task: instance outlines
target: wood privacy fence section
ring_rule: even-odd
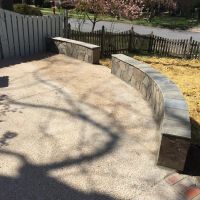
[[[151,53],[157,55],[177,57],[184,58],[200,58],[200,42],[195,41],[191,38],[188,40],[175,40],[159,37],[152,34],[146,35],[142,35],[135,33],[133,29],[129,31],[117,33],[109,32],[104,31],[106,30],[102,26],[102,30],[97,31],[93,32],[82,32],[75,30],[71,30],[70,25],[67,29],[67,37],[71,39],[82,41],[101,46],[101,56],[109,56],[114,53],[127,53],[131,52],[146,53]]]
[[[45,39],[48,35],[48,37],[63,36],[63,23],[64,17],[56,15],[52,16],[28,16],[22,15],[12,12],[0,9],[0,60],[7,58],[20,57],[32,55],[36,53],[42,52],[46,50],[46,44]]]

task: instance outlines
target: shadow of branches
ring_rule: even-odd
[[[7,132],[3,134],[3,135],[0,139],[0,148],[3,146],[7,146],[8,144],[8,140],[10,140],[17,136],[17,133],[12,132],[8,131]]]
[[[15,199],[18,200],[57,200],[55,199],[64,200],[109,200],[116,199],[110,196],[93,191],[87,192],[82,191],[69,185],[65,184],[49,175],[49,172],[53,170],[65,168],[86,163],[92,162],[112,152],[117,146],[120,139],[119,135],[125,131],[118,121],[108,112],[104,110],[100,110],[103,114],[109,117],[110,122],[104,124],[100,121],[96,120],[90,115],[83,110],[80,106],[80,104],[84,105],[84,101],[74,102],[70,95],[60,88],[49,81],[45,80],[40,77],[40,72],[46,68],[34,71],[33,75],[36,80],[54,90],[60,94],[65,102],[71,107],[70,109],[63,107],[41,104],[27,103],[7,97],[7,102],[12,105],[20,105],[24,107],[49,111],[51,113],[61,113],[83,122],[84,123],[94,127],[99,130],[104,134],[106,134],[108,139],[102,145],[97,147],[91,153],[82,153],[75,157],[66,156],[66,158],[60,161],[57,161],[45,164],[34,164],[30,162],[28,157],[20,153],[2,149],[0,150],[0,154],[4,156],[17,158],[20,162],[21,166],[18,170],[18,176],[12,177],[1,175],[0,178],[0,199],[7,200]],[[48,124],[53,117],[51,115],[45,125],[40,129],[46,138],[47,135],[45,131]],[[92,109],[99,111],[99,107],[87,103],[86,105]],[[6,143],[5,136],[1,140],[2,145]],[[84,129],[83,127],[81,135],[84,135]]]
[[[22,166],[19,170],[19,176],[16,177],[0,176],[0,199],[9,200],[13,199],[18,200],[57,200],[55,199],[64,200],[99,200],[115,200],[110,196],[94,192],[87,193],[74,188],[59,181],[49,176],[47,168],[44,166],[38,166],[28,162],[28,160],[25,156],[18,153],[10,152],[11,151],[0,150],[0,154],[3,154],[7,156],[13,156],[21,161]],[[61,161],[61,165],[69,166],[72,164],[77,164],[77,161],[72,159],[73,160],[69,160],[67,165],[65,161],[63,165]],[[48,166],[48,169],[53,169],[58,167],[52,164]]]

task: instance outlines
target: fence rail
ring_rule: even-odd
[[[27,56],[44,51],[45,51],[46,47],[45,40],[47,36],[51,37],[58,36],[63,36],[63,17],[58,15],[52,16],[27,16],[8,11],[0,9],[0,60],[2,59],[16,57],[20,57]]]
[[[142,35],[135,33],[133,29],[129,31],[117,33],[109,32],[104,31],[106,30],[102,26],[102,30],[97,31],[93,32],[83,32],[71,29],[69,24],[67,31],[67,37],[71,39],[77,40],[90,43],[101,46],[101,56],[109,56],[114,53],[125,53],[132,52],[147,53],[151,53],[157,55],[176,57],[183,58],[200,58],[200,42],[196,41],[191,38],[188,40],[177,40],[164,38],[151,34],[146,35]]]
[[[200,58],[200,43],[190,38],[190,40],[172,40],[156,36],[152,34],[146,35],[142,35],[135,33],[133,29],[129,31],[117,33],[107,32],[103,26],[101,30],[93,32],[83,32],[71,29],[70,26],[63,28],[66,23],[64,23],[64,17],[59,15],[38,17],[36,16],[27,16],[0,9],[0,60],[6,58],[29,56],[46,50],[46,45],[45,41],[46,37],[63,36],[63,32],[68,38],[101,46],[101,56],[104,57],[116,53],[124,53],[135,52],[153,54],[165,56],[170,56],[184,58]]]

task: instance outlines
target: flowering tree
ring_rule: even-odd
[[[76,7],[76,11],[79,12],[85,12],[86,15],[89,20],[91,21],[92,25],[92,33],[94,30],[95,26],[98,21],[100,21],[99,16],[105,14],[105,1],[103,0],[81,0],[77,3]]]
[[[160,13],[164,11],[169,11],[167,12],[172,13],[176,11],[177,7],[177,0],[143,0],[144,6],[144,10],[148,12],[148,17],[150,22],[155,16],[156,16],[160,14]]]
[[[124,18],[131,19],[131,20],[136,18],[139,17],[143,8],[143,1],[141,0],[80,0],[77,5],[76,8],[77,12],[84,11],[86,14],[87,18],[91,21],[93,25],[92,27],[92,31],[94,31],[95,26],[97,22],[101,20],[100,17],[101,15],[105,15],[105,14],[119,18],[123,17]]]
[[[132,20],[138,18],[141,14],[143,9],[144,3],[143,5],[143,0],[106,0],[105,9],[107,13],[108,14],[112,16],[117,17],[119,20],[121,17]]]

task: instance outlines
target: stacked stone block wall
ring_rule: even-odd
[[[176,85],[166,77],[157,71],[147,64],[131,58],[122,54],[112,55],[112,73],[133,87],[140,91],[143,97],[151,104],[154,114],[155,118],[159,125],[160,129],[160,149],[158,157],[158,164],[167,167],[183,171],[185,164],[189,147],[190,146],[191,132],[189,113],[187,105],[182,94]]]
[[[100,55],[100,47],[98,46],[82,42],[68,39],[59,37],[55,37],[57,38],[48,38],[47,41],[47,50],[52,52],[57,53],[63,54],[67,56],[75,58],[86,62],[94,64],[98,64],[99,63]]]

